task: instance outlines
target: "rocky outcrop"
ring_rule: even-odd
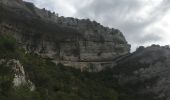
[[[35,85],[26,77],[24,69],[20,62],[20,61],[14,59],[9,61],[8,61],[7,65],[10,66],[12,66],[12,70],[13,70],[14,77],[13,81],[14,87],[18,87],[26,85],[27,86],[28,86],[31,91],[34,91],[35,89]]]
[[[162,47],[158,45],[153,45],[153,46],[145,48],[144,47],[140,47],[137,51],[132,54],[121,60],[117,61],[117,67],[116,65],[113,69],[115,79],[116,77],[119,81],[119,85],[120,84],[123,86],[128,88],[129,92],[134,93],[132,94],[137,95],[146,100],[158,99],[159,100],[169,100],[170,98],[170,84],[169,86],[170,78],[170,50],[169,46],[166,46]],[[143,98],[142,96],[143,94]]]
[[[112,29],[105,27],[94,21],[93,22],[88,19],[83,19],[81,20],[73,18],[69,18],[61,17],[56,14],[46,10],[37,8],[31,3],[26,2],[22,2],[22,0],[7,0],[0,0],[1,6],[0,4],[1,10],[0,27],[1,33],[10,34],[14,36],[19,42],[19,43],[23,45],[28,52],[33,52],[38,54],[44,57],[47,57],[52,59],[56,62],[60,63],[64,62],[66,65],[78,67],[82,65],[88,67],[89,64],[93,64],[97,68],[98,65],[102,66],[106,63],[110,63],[110,65],[113,65],[112,60],[121,55],[128,54],[130,50],[130,45],[126,41],[123,35],[120,31],[116,29]]]
[[[2,59],[0,61],[0,66],[4,65],[9,68],[10,68],[12,76],[13,76],[13,87],[17,88],[22,86],[26,86],[31,90],[29,91],[34,91],[35,90],[35,86],[26,75],[25,72],[24,68],[21,64],[20,61],[14,59],[10,60]]]

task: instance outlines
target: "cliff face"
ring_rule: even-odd
[[[16,40],[12,37],[7,35],[0,35],[0,100],[76,100],[74,99],[81,100],[104,100],[102,99],[109,100],[121,100],[125,98],[126,98],[126,100],[134,100],[136,99],[131,99],[131,95],[128,95],[123,91],[118,91],[113,87],[117,84],[109,80],[105,80],[105,74],[97,73],[93,73],[85,71],[82,72],[80,69],[71,68],[71,67],[64,66],[61,64],[56,65],[56,64],[51,61],[51,59],[42,58],[42,57],[36,54],[32,53],[26,53],[26,52],[22,47],[22,45],[19,45]],[[127,99],[127,96],[128,96],[129,99]],[[121,97],[121,99],[117,98]]]
[[[94,66],[92,67],[101,66],[100,70],[102,67],[113,66],[112,60],[117,57],[121,55],[128,54],[130,50],[130,45],[126,41],[124,37],[120,31],[116,29],[112,29],[105,27],[94,21],[93,22],[87,19],[78,20],[80,19],[60,17],[56,14],[51,12],[44,9],[39,9],[35,7],[32,3],[24,2],[21,0],[0,0],[0,8],[1,12],[0,25],[0,34],[9,34],[14,36],[25,48],[29,52],[33,52],[38,54],[44,57],[52,58],[56,64],[60,62],[66,65],[85,68],[89,66]]]
[[[118,30],[105,27],[94,21],[91,21],[87,19],[81,19],[83,20],[67,17],[60,17],[56,14],[46,10],[37,8],[32,3],[24,2],[21,0],[0,0],[0,68],[1,66],[0,75],[0,99],[4,100],[1,95],[9,97],[7,94],[11,95],[8,90],[13,89],[12,85],[17,88],[23,85],[27,87],[25,92],[20,92],[13,95],[11,97],[19,96],[18,98],[25,97],[20,94],[32,91],[39,92],[33,95],[37,95],[37,98],[42,97],[42,100],[46,100],[55,97],[66,97],[70,100],[70,97],[77,98],[77,93],[80,98],[87,98],[81,100],[87,100],[100,98],[96,100],[103,100],[103,98],[107,100],[170,100],[170,84],[169,86],[170,78],[170,49],[168,45],[163,47],[156,45],[146,48],[140,47],[133,53],[129,53],[130,49],[130,45],[126,41],[122,33]],[[76,69],[63,66],[62,64],[84,70],[87,70],[91,72],[99,71],[106,67],[112,67],[97,73],[80,72]],[[136,99],[128,98],[128,94],[132,95]],[[121,93],[115,93],[115,89]],[[14,40],[8,37],[14,37]],[[69,94],[68,91],[72,91]],[[25,99],[29,100],[33,99]]]

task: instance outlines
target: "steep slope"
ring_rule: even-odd
[[[37,8],[32,3],[24,2],[21,0],[0,0],[0,100],[56,100],[79,100],[170,100],[170,84],[169,86],[170,78],[170,50],[169,46],[162,47],[158,45],[153,45],[147,48],[139,47],[138,50],[133,53],[129,53],[130,49],[130,46],[125,39],[122,33],[118,30],[105,27],[94,21],[90,21],[89,19],[81,19],[83,20],[67,17],[61,17],[56,14],[46,10]],[[69,66],[75,67],[79,69],[70,68]]]
[[[94,21],[93,22],[87,19],[82,19],[82,20],[71,18],[60,17],[56,14],[51,12],[44,9],[39,9],[35,7],[32,3],[24,2],[21,0],[0,0],[0,33],[11,34],[25,47],[28,52],[33,52],[38,54],[44,57],[48,57],[54,60],[55,63],[62,63],[66,65],[73,66],[77,68],[81,68],[83,70],[87,69],[91,66],[98,70],[100,70],[108,66],[113,66],[112,60],[117,57],[125,54],[129,53],[130,49],[130,45],[126,41],[124,37],[120,31],[116,29],[112,29],[105,27]]]
[[[0,100],[124,100],[126,97],[126,100],[133,100],[131,96],[126,94],[126,92],[121,89],[114,81],[110,81],[109,79],[105,78],[105,75],[100,73],[91,73],[86,71],[82,72],[78,69],[76,69],[60,64],[56,65],[49,59],[40,57],[36,54],[32,53],[28,53],[19,45],[15,39],[10,36],[0,35]]]
[[[143,48],[145,47],[140,47],[137,51],[130,55],[118,61],[117,60],[117,65],[111,70],[114,72],[111,72],[114,77],[115,78],[116,78],[121,86],[126,87],[129,91],[129,92],[134,94],[134,95],[138,96],[142,99],[147,100],[153,100],[151,99],[158,100],[169,100],[170,98],[170,87],[169,83],[170,79],[170,50],[169,46],[166,46],[162,47],[158,45],[152,45],[151,47]]]
[[[111,61],[121,55],[128,54],[130,50],[130,45],[126,41],[124,37],[120,31],[116,29],[112,29],[105,27],[94,21],[93,22],[87,19],[82,19],[82,20],[71,18],[60,17],[56,14],[46,10],[37,8],[31,3],[24,2],[21,0],[0,0],[0,100],[121,100],[125,98],[131,100],[133,98],[121,89],[120,90],[118,85],[112,81],[105,79],[105,75],[100,73],[91,73],[87,71],[98,71],[106,67],[112,67],[114,63]],[[69,67],[70,66],[75,67],[76,69]]]

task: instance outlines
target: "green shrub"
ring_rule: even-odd
[[[36,86],[36,90],[34,91],[30,91],[28,87],[22,86],[19,88],[13,88],[12,80],[13,80],[12,68],[8,67],[7,68],[5,63],[0,65],[0,100],[119,100],[119,93],[123,92],[113,80],[111,70],[98,73],[96,72],[91,73],[89,72],[81,72],[81,70],[70,67],[65,66],[61,63],[57,65],[52,62],[51,63],[51,59],[45,59],[33,53],[29,54],[24,54],[25,51],[19,47],[15,39],[10,37],[11,36],[1,36],[0,39],[0,58],[10,59],[17,58],[21,62],[24,67],[26,74],[29,78],[35,85]],[[93,66],[91,65],[91,66],[93,70]],[[116,91],[119,90],[119,92]]]

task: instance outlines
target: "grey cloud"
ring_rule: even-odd
[[[139,0],[129,0],[131,1],[127,0],[93,0],[93,2],[90,2],[92,3],[82,8],[81,7],[79,11],[77,12],[81,14],[86,14],[83,16],[85,16],[89,13],[86,11],[89,11],[96,15],[101,15],[109,13],[112,13],[114,10],[114,14],[118,14],[119,15],[124,13],[127,12],[135,11],[135,9],[140,7],[143,4],[140,4]]]
[[[147,34],[142,37],[141,38],[139,41],[140,42],[143,44],[143,43],[150,42],[159,41],[163,39],[161,36],[153,34]]]

